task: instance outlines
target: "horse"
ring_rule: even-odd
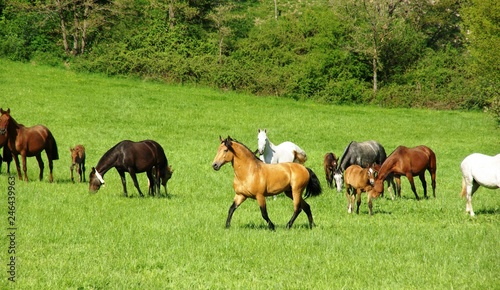
[[[246,146],[228,136],[225,140],[220,137],[220,144],[212,164],[212,168],[217,172],[225,163],[231,162],[234,173],[233,187],[235,192],[235,196],[232,204],[229,209],[225,228],[229,228],[234,211],[248,198],[256,199],[259,205],[263,219],[267,222],[269,229],[275,231],[274,223],[269,219],[266,206],[266,196],[271,196],[279,194],[283,192],[293,201],[294,207],[294,212],[286,227],[291,228],[296,218],[302,210],[306,213],[309,221],[309,227],[311,228],[315,225],[309,204],[303,199],[310,196],[318,196],[322,191],[320,183],[314,172],[300,164],[291,162],[274,164],[267,164],[263,162]],[[304,198],[302,196],[305,188],[305,193]]]
[[[264,130],[258,129],[258,152],[261,156],[260,159],[267,164],[271,164],[287,162],[294,162],[298,163],[303,164],[307,161],[307,157],[306,152],[297,145],[291,142],[287,141],[283,142],[278,145],[274,145],[267,137],[267,131],[265,128]]]
[[[0,174],[1,172],[2,163],[5,162],[7,163],[7,174],[10,174],[10,164],[12,160],[12,155],[7,145],[7,136],[5,135],[0,134],[0,148],[3,148],[3,158],[1,154],[0,157]]]
[[[356,195],[357,205],[356,213],[359,214],[359,209],[361,202],[361,193],[370,191],[374,183],[375,179],[375,171],[371,165],[367,168],[363,168],[359,165],[353,164],[346,169],[344,175],[344,180],[346,191],[346,196],[348,203],[348,213],[352,213],[352,209],[354,201]],[[368,194],[368,200],[369,214],[372,215],[372,202],[370,194]]]
[[[419,197],[416,191],[413,176],[419,176],[424,190],[424,197],[427,198],[427,184],[425,178],[425,170],[429,171],[432,183],[433,195],[435,198],[436,176],[436,157],[434,152],[429,147],[422,145],[413,148],[409,148],[404,146],[398,146],[389,156],[381,166],[374,184],[370,193],[375,198],[379,196],[384,190],[383,181],[392,173],[396,180],[395,193],[396,191],[397,196],[401,197],[401,184],[400,177],[404,175],[409,181],[413,192],[418,201]]]
[[[350,165],[355,164],[367,169],[368,165],[380,165],[386,160],[386,152],[383,146],[379,143],[373,140],[368,141],[362,142],[351,141],[345,149],[341,157],[334,175],[337,191],[341,193],[343,184],[343,173]],[[394,184],[393,179],[388,175],[387,182],[389,189]]]
[[[494,156],[490,156],[478,153],[473,153],[465,158],[461,163],[462,179],[462,187],[461,196],[467,198],[466,210],[471,216],[475,216],[472,206],[472,197],[479,187],[480,185],[490,189],[495,189],[500,188],[500,153]]]
[[[125,172],[129,173],[141,197],[144,197],[138,184],[136,173],[146,172],[150,186],[149,189],[153,196],[156,188],[159,197],[161,195],[160,190],[160,178],[164,183],[166,192],[166,183],[171,177],[172,173],[171,169],[168,165],[168,161],[161,145],[152,140],[146,140],[138,142],[134,142],[129,140],[125,140],[118,143],[107,151],[100,159],[95,167],[93,167],[89,176],[89,192],[97,192],[101,186],[105,184],[104,177],[105,173],[114,167],[118,172],[121,178],[125,197],[128,196],[126,185]]]
[[[328,186],[333,189],[333,183],[334,179],[333,177],[334,173],[337,168],[338,164],[338,159],[334,153],[330,152],[325,154],[324,159],[324,166],[325,174]]]
[[[77,145],[73,148],[70,147],[70,148],[72,163],[70,167],[71,177],[71,181],[74,182],[73,171],[76,166],[76,171],[79,175],[79,181],[81,182],[85,182],[85,157],[86,159],[85,149],[83,145]]]
[[[16,164],[19,179],[22,179],[18,155],[21,155],[24,175],[24,181],[28,181],[27,173],[26,158],[29,157],[35,156],[38,162],[40,170],[39,179],[42,180],[43,176],[44,164],[41,157],[41,153],[44,149],[48,158],[50,174],[49,181],[53,183],[53,160],[58,160],[59,158],[56,141],[49,129],[42,125],[36,125],[31,127],[27,127],[17,122],[10,114],[10,108],[6,111],[0,108],[0,135],[6,136],[8,148]]]

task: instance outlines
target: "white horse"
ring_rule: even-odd
[[[276,146],[268,139],[267,135],[267,131],[265,128],[264,130],[258,129],[258,152],[262,161],[268,164],[280,163],[289,162],[294,162],[302,164],[306,163],[307,157],[306,152],[294,143],[287,141],[280,144]]]
[[[466,212],[470,213],[470,216],[474,216],[472,205],[472,197],[479,187],[482,186],[492,189],[500,188],[500,153],[495,156],[490,156],[478,153],[473,153],[465,158],[461,163],[462,179],[462,197],[467,197]]]

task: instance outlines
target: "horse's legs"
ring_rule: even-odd
[[[367,201],[369,210],[369,214],[372,215],[373,215],[372,208],[372,202],[371,195],[368,191],[367,193],[368,197],[367,196]]]
[[[123,187],[124,192],[124,196],[127,197],[128,197],[126,185],[126,181],[125,172],[120,170],[118,170],[119,175],[120,175]]]
[[[427,184],[425,178],[425,170],[423,173],[419,175],[419,178],[422,184],[424,191],[424,198],[427,198]]]
[[[18,155],[13,155],[14,160],[16,165],[16,167],[18,174],[18,179],[21,180],[22,180],[22,176],[21,172],[20,163]]]
[[[41,154],[37,154],[36,157],[36,159],[38,163],[40,170],[39,179],[40,181],[43,180],[43,175],[44,165],[43,161],[41,157]],[[25,172],[26,174],[26,171]]]
[[[85,175],[85,163],[83,162],[81,164],[80,162],[81,171],[81,175],[80,180],[81,182],[83,177],[83,182],[86,182]]]
[[[301,201],[301,206],[304,211],[308,217],[310,228],[311,230],[315,225],[313,220],[312,213],[310,207],[310,205],[304,200]]]
[[[397,197],[401,197],[401,176],[399,175],[395,176],[394,175],[395,183],[395,194]]]
[[[234,212],[243,201],[245,201],[246,197],[245,196],[236,194],[233,202],[229,209],[227,218],[226,223],[226,228],[229,228],[230,226],[231,220],[234,213]]]
[[[479,187],[479,185],[476,181],[472,180],[472,182],[467,184],[467,193],[466,197],[467,199],[466,208],[466,212],[468,212],[472,218],[475,214],[472,207],[472,197]]]
[[[53,163],[52,156],[50,156],[47,152],[47,156],[49,165],[49,182],[53,182]]]
[[[24,179],[27,183],[28,181],[27,172],[26,155],[22,154],[21,155],[22,167],[24,175]]]
[[[411,187],[412,190],[415,195],[416,199],[419,200],[419,197],[416,191],[416,188],[415,187],[413,175],[410,173],[412,172],[408,173],[407,172],[406,176],[408,179],[410,183]]]
[[[345,193],[347,201],[348,201],[348,213],[352,213],[352,205],[350,191],[350,186],[348,185],[346,185],[346,193]]]
[[[271,220],[270,220],[268,216],[266,204],[266,200],[263,194],[258,194],[256,197],[258,203],[261,211],[261,214],[264,220],[268,223],[269,229],[274,231],[275,229],[275,227]]]
[[[76,164],[72,164],[70,167],[70,173],[71,181],[74,182],[74,177],[73,173],[75,165]]]
[[[152,169],[148,171],[147,172],[147,176],[149,185],[148,188],[148,194],[152,196],[156,195],[155,194],[156,183],[153,177],[152,171],[154,169]],[[159,192],[158,193],[159,195]]]
[[[135,172],[129,168],[129,173],[133,181],[134,185],[138,191],[141,197],[145,197],[144,196],[140,189]]]
[[[433,196],[435,199],[436,195],[435,193],[436,183],[436,171],[435,169],[431,171],[430,170],[431,178],[431,184],[433,192]]]
[[[361,193],[362,193],[361,189],[357,188],[359,189],[356,189],[356,198],[357,208],[356,213],[359,214],[359,210],[361,202]]]

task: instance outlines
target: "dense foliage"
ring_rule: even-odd
[[[130,75],[173,82],[194,83],[226,89],[250,92],[255,94],[284,96],[296,99],[309,98],[339,104],[369,103],[396,107],[427,107],[443,109],[491,109],[500,120],[498,104],[500,75],[498,63],[500,36],[500,9],[495,0],[422,0],[306,1],[262,0],[217,1],[173,0],[166,1],[150,0],[48,0],[44,1],[2,0],[0,4],[0,56],[13,60],[42,62],[53,64],[64,63],[74,69],[105,73],[111,75]]]

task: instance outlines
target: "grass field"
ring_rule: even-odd
[[[500,289],[500,190],[479,189],[472,202],[477,216],[471,219],[465,212],[465,200],[459,197],[461,186],[460,162],[471,152],[480,152],[492,155],[500,152],[500,129],[488,115],[477,112],[467,112],[332,106],[303,101],[257,97],[188,86],[173,86],[136,80],[80,74],[60,69],[0,60],[0,108],[10,107],[12,116],[25,125],[43,124],[50,128],[58,143],[60,160],[55,161],[54,184],[49,184],[47,172],[43,181],[37,181],[38,169],[34,157],[28,160],[29,183],[15,179],[16,205],[15,282],[9,281],[10,241],[8,226],[8,176],[3,165],[0,180],[0,224],[4,231],[0,240],[1,274],[0,288],[15,286],[20,289],[398,289]],[[307,166],[313,169],[320,178],[325,193],[309,200],[317,227],[310,231],[305,213],[299,216],[291,230],[284,228],[292,213],[292,202],[282,195],[276,200],[267,200],[269,216],[276,226],[275,233],[268,230],[255,200],[248,200],[235,212],[230,230],[224,228],[226,216],[234,194],[232,187],[233,171],[228,163],[217,173],[210,167],[219,143],[219,135],[233,137],[255,150],[258,128],[267,128],[269,137],[275,144],[288,140],[300,145],[308,154]],[[374,201],[374,216],[369,216],[364,194],[360,215],[347,214],[347,202],[344,195],[326,187],[322,164],[324,153],[331,151],[339,155],[351,140],[363,141],[371,139],[379,140],[389,154],[399,145],[413,146],[424,144],[432,148],[437,156],[437,197],[416,201],[406,179],[402,178],[402,199],[379,198]],[[104,175],[107,185],[95,194],[88,193],[88,184],[70,183],[70,145],[83,144],[87,150],[87,175],[103,154],[116,143],[125,139],[138,140],[153,139],[161,143],[175,172],[169,183],[169,198],[140,198],[127,174],[130,198],[123,197],[119,176],[114,169]],[[138,178],[142,189],[146,190],[146,179],[144,173]],[[419,195],[424,195],[418,178],[416,184]]]

